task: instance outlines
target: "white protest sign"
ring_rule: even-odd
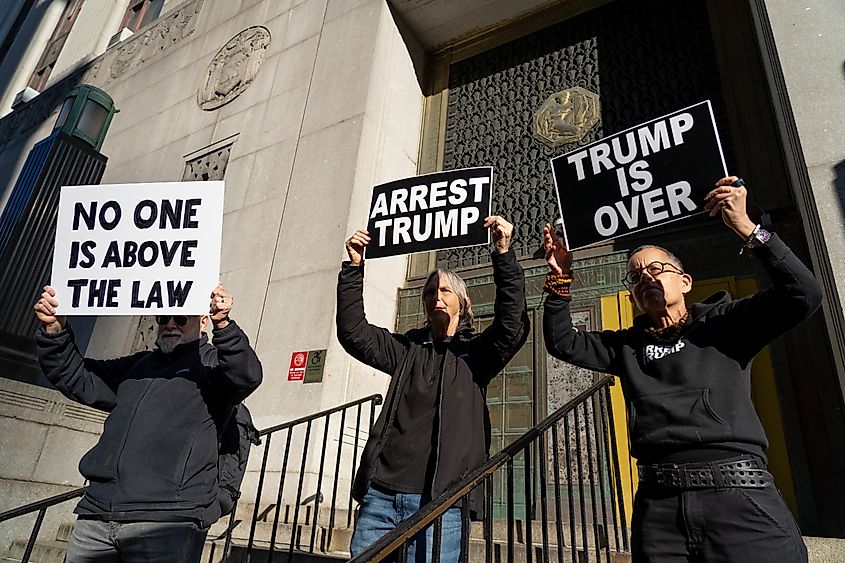
[[[61,188],[51,280],[59,302],[58,315],[103,315],[204,314],[208,312],[211,292],[218,283],[219,275],[224,185],[222,181],[80,186],[66,186]]]
[[[705,101],[606,137],[551,160],[567,245],[571,249],[581,248],[682,219],[701,213],[705,206],[704,198],[719,178],[728,175],[710,102]]]
[[[493,168],[488,166],[432,173],[394,181],[374,187],[367,227],[372,239],[365,252],[366,258],[375,258],[484,244],[489,244],[489,230],[484,228],[484,219],[491,214],[491,199],[493,179]]]

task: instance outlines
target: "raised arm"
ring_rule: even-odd
[[[591,332],[577,330],[571,323],[569,287],[572,281],[572,254],[557,236],[549,224],[545,224],[543,233],[546,258],[551,270],[545,288],[549,294],[544,303],[544,339],[548,351],[552,356],[577,366],[607,373],[616,373],[615,360],[622,343],[622,333],[615,331]]]
[[[210,305],[209,316],[213,326],[214,344],[216,352],[217,364],[214,370],[212,382],[223,400],[228,404],[235,405],[241,402],[259,386],[263,378],[262,366],[246,335],[229,315],[234,303],[234,297],[220,284],[212,291]]]
[[[35,335],[37,356],[43,373],[52,384],[68,398],[90,407],[109,412],[114,408],[117,387],[122,375],[139,358],[135,356],[112,360],[100,361],[83,358],[76,345],[72,329],[68,326],[66,317],[55,315],[58,302],[55,296],[55,289],[46,285],[41,296],[34,306],[35,313],[42,325]]]
[[[741,343],[751,358],[771,341],[809,317],[820,305],[822,296],[820,286],[809,270],[776,234],[770,234],[763,231],[748,218],[746,211],[747,191],[743,182],[736,176],[730,176],[720,180],[708,195],[706,208],[712,216],[721,213],[722,219],[743,241],[743,249],[760,260],[772,283],[771,287],[752,296],[731,302],[724,311],[726,338]]]
[[[368,231],[358,230],[346,242],[346,249],[350,260],[343,262],[338,278],[336,324],[338,340],[345,350],[356,359],[374,368],[391,375],[394,373],[406,350],[407,344],[398,336],[385,329],[368,323],[365,315],[363,301],[363,283],[364,275],[363,252],[370,239]]]
[[[530,327],[525,294],[525,281],[523,272],[510,245],[513,229],[513,225],[499,216],[490,216],[485,219],[485,226],[490,228],[495,251],[491,254],[495,286],[494,317],[492,323],[476,338],[470,343],[470,352],[473,364],[479,368],[475,370],[476,376],[487,378],[481,384],[486,385],[490,379],[500,372],[525,343],[529,335]]]

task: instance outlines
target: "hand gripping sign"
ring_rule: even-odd
[[[81,186],[66,186],[61,189],[51,280],[59,302],[58,313],[64,315],[148,315],[166,313],[203,314],[208,312],[210,293],[218,283],[219,275],[224,183],[213,181]]]
[[[483,227],[484,218],[490,215],[492,183],[492,167],[478,167],[435,173],[399,180],[376,186],[373,193],[367,228],[372,239],[365,252],[366,258],[377,258],[419,252],[476,245],[489,243],[489,231]]]
[[[727,175],[726,167],[710,102],[704,101],[605,138],[551,160],[566,242],[569,249],[582,248],[695,215],[704,211],[704,197],[717,179]]]

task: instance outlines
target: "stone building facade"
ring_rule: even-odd
[[[553,362],[541,347],[542,262],[534,257],[542,224],[557,215],[548,158],[703,99],[712,99],[730,167],[748,179],[757,208],[812,266],[826,291],[823,309],[807,326],[773,344],[762,364],[755,399],[773,443],[772,458],[782,490],[809,534],[834,535],[845,528],[845,416],[842,408],[845,389],[845,154],[843,62],[845,7],[837,0],[802,3],[785,0],[608,1],[398,0],[11,0],[0,5],[0,212],[5,207],[30,148],[50,133],[65,95],[79,83],[106,90],[119,108],[100,152],[109,157],[102,184],[223,178],[226,184],[221,280],[237,298],[233,315],[248,334],[266,369],[264,385],[247,402],[260,429],[387,389],[388,377],[353,361],[338,345],[334,333],[334,288],[346,236],[365,223],[372,185],[420,173],[489,163],[497,169],[494,208],[517,224],[516,247],[528,275],[534,332],[527,347],[490,392],[497,445],[504,444],[554,410],[592,377]],[[38,377],[27,351],[0,339],[0,496],[11,506],[82,483],[74,465],[95,440],[102,415],[67,402]],[[421,321],[419,298],[422,276],[436,264],[456,268],[468,279],[481,324],[491,313],[491,281],[486,249],[475,248],[368,262],[365,302],[371,322],[403,330]],[[737,242],[710,223],[691,221],[652,236],[685,257],[703,288],[726,286],[739,296],[766,285],[765,277],[748,261],[735,256]],[[612,303],[622,306],[623,252],[643,239],[634,237],[579,254],[576,298],[579,324],[591,328],[621,326],[627,313],[610,314]],[[79,321],[87,355],[110,358],[150,346],[154,328],[149,318],[106,317]],[[533,128],[536,112],[565,91],[585,111],[562,124],[577,133],[548,144]],[[327,350],[322,382],[287,381],[293,351]]]

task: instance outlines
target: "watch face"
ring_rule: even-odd
[[[768,242],[772,235],[767,231],[761,228],[748,243],[749,248],[755,248],[760,246]]]

